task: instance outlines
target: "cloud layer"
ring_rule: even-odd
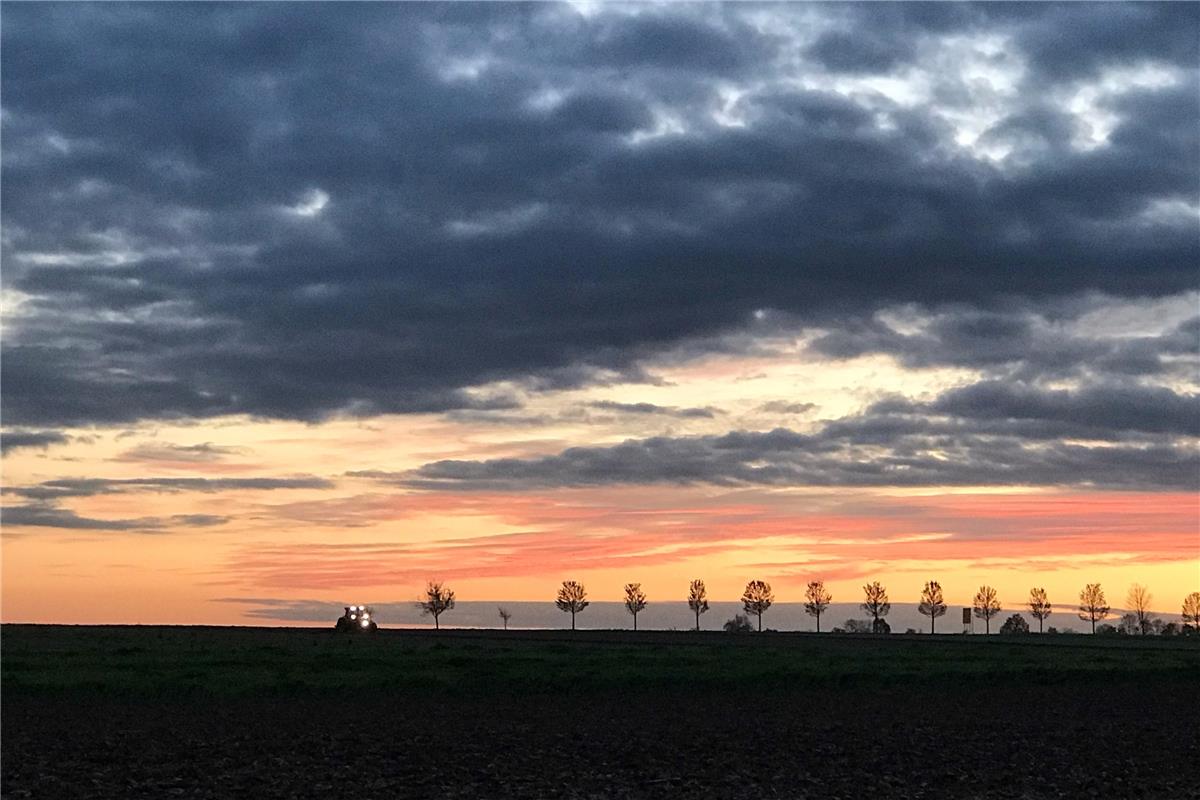
[[[895,303],[994,311],[1102,292],[1115,296],[1163,296],[1197,288],[1196,200],[1200,10],[1193,4],[799,6],[715,5],[612,6],[585,13],[566,5],[155,6],[30,4],[6,8],[3,35],[3,256],[9,305],[3,355],[6,424],[45,428],[240,413],[274,418],[511,407],[517,400],[471,389],[501,379],[534,389],[644,376],[640,360],[661,348],[750,325],[763,308],[845,327]],[[822,345],[831,354],[865,346],[856,334]],[[1086,359],[1086,347],[1057,356]]]
[[[519,490],[618,484],[680,484],[893,487],[946,486],[1065,486],[1132,489],[1185,489],[1200,486],[1200,456],[1193,437],[1200,436],[1200,395],[1176,393],[1166,388],[1098,387],[1070,391],[999,382],[983,382],[948,391],[926,403],[899,398],[877,402],[859,415],[828,422],[809,434],[781,428],[765,432],[737,431],[722,435],[646,438],[609,446],[573,447],[546,457],[435,461],[405,474],[376,476],[418,489]]]

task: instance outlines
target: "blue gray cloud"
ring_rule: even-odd
[[[538,388],[644,376],[638,364],[650,352],[745,326],[757,308],[776,308],[809,323],[848,326],[896,302],[1007,313],[1015,302],[1052,304],[1096,290],[1115,296],[1158,296],[1196,289],[1200,247],[1196,234],[1199,9],[1195,4],[731,5],[604,6],[586,15],[567,5],[413,4],[18,4],[5,7],[2,36],[4,289],[18,301],[6,324],[2,369],[6,423],[35,428],[248,414],[272,418],[513,407],[513,397],[482,397],[468,387],[503,379]],[[1084,148],[1077,139],[1094,133],[1067,100],[1107,77],[1122,86],[1089,100],[1112,128]],[[888,95],[864,79],[910,80],[921,96]],[[963,119],[978,127],[974,150],[960,142]]]
[[[1097,387],[1069,391],[993,382],[984,382],[948,391],[927,403],[898,398],[879,401],[857,415],[823,423],[810,433],[781,428],[769,431],[735,431],[723,435],[635,438],[616,445],[573,447],[556,454],[522,458],[436,461],[407,473],[359,474],[366,477],[423,490],[518,490],[632,484],[893,487],[942,486],[1055,486],[1112,489],[1194,489],[1200,486],[1200,453],[1194,439],[1200,435],[1200,394],[1179,394],[1163,388]]]

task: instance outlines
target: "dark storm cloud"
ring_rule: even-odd
[[[901,62],[910,58],[913,53],[913,44],[911,40],[900,36],[880,37],[870,35],[860,31],[831,31],[824,34],[809,48],[808,53],[830,69],[841,72],[877,73],[891,69]]]
[[[136,462],[147,461],[170,461],[203,463],[220,461],[228,457],[246,452],[245,448],[215,445],[211,443],[205,443],[193,445],[181,445],[169,443],[144,443],[119,454],[115,460]]]
[[[760,412],[779,414],[792,414],[797,415],[807,413],[817,408],[816,404],[805,402],[771,401],[767,401],[756,408]]]
[[[641,415],[658,415],[681,418],[712,418],[720,411],[711,407],[678,407],[662,406],[645,402],[637,403],[626,403],[611,401],[595,401],[588,404],[588,407],[599,410]]]
[[[515,407],[512,397],[482,397],[464,388],[504,378],[542,389],[643,377],[637,362],[657,349],[739,328],[757,308],[780,309],[810,322],[856,319],[895,302],[996,309],[1019,299],[1067,298],[1089,290],[1150,297],[1197,287],[1195,220],[1158,215],[1163,203],[1193,203],[1198,173],[1196,43],[1200,8],[1192,4],[985,6],[615,6],[584,17],[566,5],[27,4],[5,6],[2,36],[4,281],[22,299],[6,330],[2,363],[6,423],[39,426],[196,418],[233,413],[285,418]],[[960,71],[934,62],[932,104],[906,107],[880,96],[854,99],[780,78],[815,77],[809,85],[830,87],[829,73],[900,74],[953,38],[994,33],[1025,67],[1008,110],[980,140],[1016,147],[1013,163],[992,163],[959,149],[939,107],[966,112],[990,100]],[[1069,144],[1079,122],[1048,98],[1110,68],[1148,61],[1178,72],[1173,86],[1141,87],[1099,102],[1117,118],[1107,145],[1084,151]],[[722,108],[741,124],[719,125]]]
[[[971,419],[1039,420],[1073,426],[1078,431],[1094,430],[1096,435],[1132,431],[1200,436],[1200,404],[1196,395],[1178,394],[1163,387],[1099,386],[1076,390],[1042,390],[1013,383],[989,381],[945,393],[928,407],[933,411]]]
[[[26,505],[3,508],[0,517],[6,527],[45,527],[74,530],[109,531],[159,532],[170,528],[189,527],[210,527],[224,524],[230,519],[224,516],[201,514],[174,515],[167,517],[148,517],[117,519],[102,519],[81,516],[72,511],[49,504],[32,503]]]
[[[70,441],[70,437],[58,431],[47,430],[43,431],[7,431],[0,433],[0,452],[5,453],[21,448],[43,449],[55,444],[63,444]]]
[[[1092,74],[1106,66],[1136,64],[1149,56],[1169,63],[1194,65],[1197,58],[1197,43],[1200,26],[1196,9],[1173,3],[1122,3],[1116,4],[1084,3],[1074,7],[1064,4],[1050,4],[1031,17],[1022,17],[1030,8],[1026,5],[1007,9],[990,6],[985,12],[1012,19],[1023,49],[1039,73],[1050,78],[1066,78]]]
[[[926,404],[900,399],[878,402],[860,415],[826,423],[810,435],[781,428],[766,432],[734,432],[721,436],[657,437],[602,447],[573,447],[551,456],[429,463],[403,477],[393,473],[371,477],[425,489],[477,489],[510,490],[620,484],[695,484],[802,486],[914,486],[1046,485],[1112,488],[1193,488],[1200,484],[1200,457],[1193,440],[1177,438],[1200,436],[1200,403],[1196,395],[1178,395],[1167,390],[1095,387],[1072,392],[985,383],[947,392]]]
[[[1175,377],[1193,381],[1200,366],[1200,317],[1192,318],[1159,334],[1108,336],[1085,335],[1071,330],[1031,309],[995,311],[959,307],[944,309],[927,317],[920,331],[903,333],[879,318],[865,319],[855,324],[821,334],[807,345],[810,352],[820,357],[843,359],[878,353],[892,355],[907,367],[957,366],[973,368],[1019,380],[1055,378],[1106,377],[1115,381]],[[1073,315],[1099,308],[1086,302],[1073,309],[1056,309],[1060,314]]]
[[[186,492],[212,493],[227,491],[249,490],[260,491],[297,489],[321,489],[332,488],[334,484],[326,479],[309,476],[284,478],[193,478],[159,477],[119,479],[99,478],[71,478],[55,479],[29,486],[5,487],[5,493],[35,499],[51,499],[75,497],[87,497],[106,494],[141,492],[165,493]]]

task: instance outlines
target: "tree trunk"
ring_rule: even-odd
[[[820,631],[820,614],[819,612],[816,616],[816,632],[819,633]]]
[[[1043,631],[1044,619],[1040,617],[1038,618],[1039,624],[1039,634],[1043,633]]]
[[[758,632],[762,632],[762,614],[760,611],[757,616],[758,616]]]
[[[439,630],[440,628],[439,619],[439,615],[435,614],[434,616],[435,620],[435,630]]]
[[[990,635],[990,617],[985,617],[985,635]]]
[[[936,618],[937,617],[932,614],[931,615],[931,635],[933,635],[935,631],[935,622]]]
[[[1096,621],[1094,615],[1091,615],[1090,619],[1091,625],[1091,632],[1094,636],[1095,632],[1095,623]]]
[[[635,612],[633,615],[633,627],[634,631],[638,631],[637,620],[637,615]]]
[[[695,611],[696,627],[696,631],[700,631],[700,613],[698,609]]]
[[[573,609],[571,612],[571,628],[574,632],[575,628],[575,612]]]

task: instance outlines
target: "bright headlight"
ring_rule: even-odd
[[[365,618],[363,619],[362,619],[360,623],[361,627],[365,627],[364,628],[369,626],[369,620]]]

